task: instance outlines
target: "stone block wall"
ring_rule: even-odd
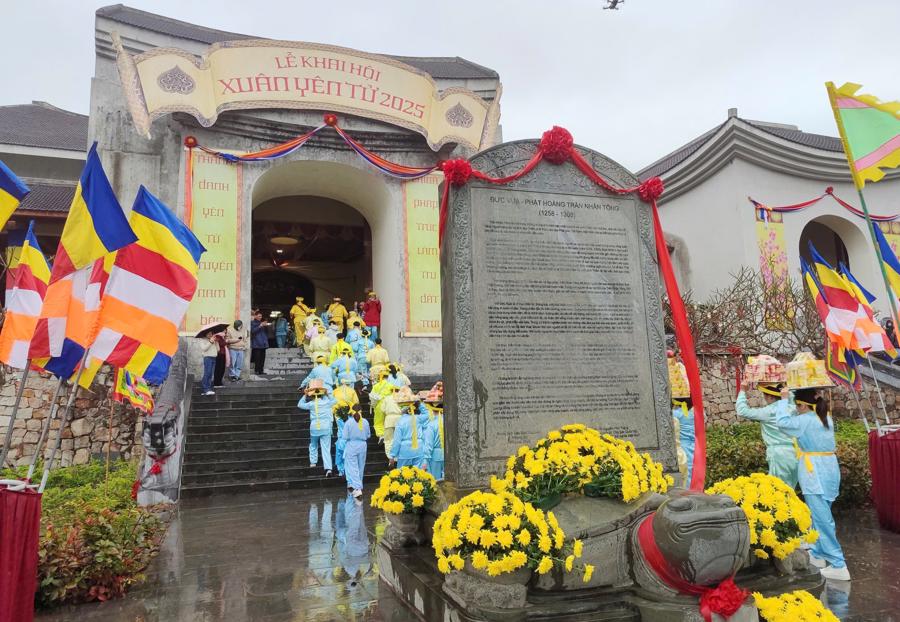
[[[700,356],[701,380],[703,386],[705,414],[708,423],[726,425],[735,423],[739,421],[734,409],[734,401],[738,391],[737,374],[743,367],[742,358],[735,356]],[[847,389],[837,387],[831,390],[832,413],[835,418],[859,419],[859,409],[853,393]],[[873,383],[863,375],[863,382],[859,397],[863,410],[871,425],[873,407],[881,416],[881,404]],[[900,420],[900,392],[893,388],[882,384],[881,389],[888,414],[893,421]],[[765,403],[758,391],[753,391],[750,397],[750,406],[761,407]]]
[[[115,377],[107,367],[98,374],[90,390],[79,389],[75,399],[70,424],[63,432],[61,448],[57,458],[57,465],[85,464],[93,457],[105,457],[108,448],[112,456],[128,458],[141,452],[142,421],[138,413],[131,407],[112,401],[108,395]],[[29,464],[34,454],[45,419],[49,416],[58,381],[54,377],[31,371],[28,376],[18,415],[13,427],[12,444],[6,465]],[[5,438],[22,372],[3,366],[0,370],[0,442]],[[44,448],[44,457],[48,457],[56,436],[67,399],[65,389],[59,401],[56,419],[51,422],[51,431]]]

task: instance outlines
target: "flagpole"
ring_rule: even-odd
[[[890,418],[887,413],[885,404],[878,380],[877,379],[874,367],[871,361],[870,357],[866,357],[869,365],[879,398],[882,411],[884,415],[887,426],[891,424]]]
[[[0,450],[0,469],[4,468],[6,463],[6,459],[11,445],[14,426],[17,416],[21,400],[23,396],[27,378],[30,370],[31,362],[29,358],[22,373],[20,383],[6,433],[2,450]]]
[[[848,384],[854,396],[865,428],[868,435],[871,430],[870,426],[864,413],[858,393],[855,387],[851,384]],[[877,417],[876,419],[876,425],[877,423]]]
[[[65,384],[64,379],[59,379],[49,415],[45,419],[40,438],[39,438],[26,478],[30,482],[36,468],[37,462],[39,460],[43,446],[46,441],[52,421],[55,417],[58,410],[58,405],[59,397]]]
[[[78,390],[80,381],[88,355],[89,349],[86,349],[73,384],[65,409],[51,454],[49,459],[45,462],[41,482],[37,492],[42,493],[45,489],[49,474],[55,459],[56,455],[60,449],[63,433],[68,423],[71,412]]]

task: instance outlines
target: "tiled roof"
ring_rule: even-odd
[[[256,38],[252,36],[209,28],[139,10],[119,4],[99,8],[95,14],[110,20],[166,35],[209,44],[233,40]],[[413,57],[384,55],[420,69],[435,78],[454,79],[489,78],[498,78],[497,72],[459,57]]]
[[[75,193],[76,183],[56,183],[45,181],[35,181],[25,180],[31,191],[20,203],[18,210],[29,211],[67,214]]]
[[[659,176],[678,165],[703,146],[724,124],[720,125],[704,133],[673,152],[656,161],[638,172],[638,177],[642,180],[655,176]]]
[[[804,132],[789,126],[742,119],[740,120],[755,128],[791,142],[825,151],[836,152],[842,152],[840,138]],[[661,175],[675,167],[688,158],[699,149],[722,128],[726,121],[689,142],[680,148],[647,166],[637,174],[641,180]]]
[[[80,151],[86,151],[88,136],[88,116],[63,110],[42,102],[34,102],[30,104],[0,106],[0,144]]]

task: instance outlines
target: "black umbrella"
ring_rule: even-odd
[[[205,326],[201,328],[199,332],[194,336],[197,338],[206,338],[211,334],[215,334],[223,331],[228,328],[228,323],[213,323]]]

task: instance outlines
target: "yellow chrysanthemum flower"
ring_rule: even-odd
[[[583,543],[580,539],[575,539],[573,543],[573,552],[576,558],[581,558],[583,551]]]
[[[543,575],[550,571],[553,567],[553,562],[551,558],[545,555],[540,561],[537,568],[537,573]]]
[[[590,581],[592,577],[594,570],[594,565],[586,564],[584,568],[584,573],[582,578],[584,583],[586,583]]]
[[[424,505],[424,499],[421,494],[416,494],[412,496],[412,503],[413,507],[423,507]]]
[[[483,569],[487,567],[489,559],[485,552],[480,550],[477,550],[472,553],[471,557],[471,561],[474,568],[479,569]]]

